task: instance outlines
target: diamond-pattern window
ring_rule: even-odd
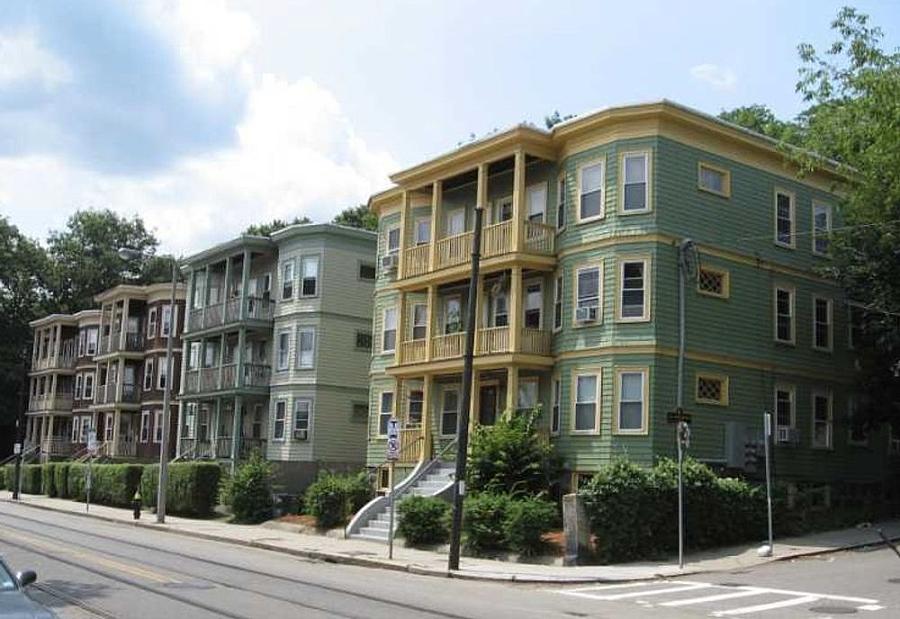
[[[726,379],[719,377],[713,376],[697,375],[696,398],[697,402],[712,404],[727,405],[728,395],[728,388]]]
[[[698,290],[702,293],[713,296],[727,298],[729,293],[728,286],[728,276],[727,272],[714,269],[701,267],[698,276]]]

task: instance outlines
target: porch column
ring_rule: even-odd
[[[49,393],[50,407],[54,406],[56,397],[58,378],[58,374],[52,374],[51,376]]]
[[[395,394],[392,413],[393,417],[399,421],[401,420],[401,414],[403,409],[401,403],[404,386],[404,382],[403,379],[398,377],[395,381],[396,388],[395,389]]]
[[[442,193],[442,181],[438,180],[433,183],[432,196],[432,209],[430,227],[429,267],[429,271],[433,271],[436,266],[436,246],[438,239],[439,223],[441,211]]]
[[[433,421],[432,417],[433,397],[433,378],[431,374],[426,374],[423,378],[423,399],[422,422],[422,432],[423,440],[422,459],[430,459],[432,454],[432,427]]]
[[[99,320],[97,330],[97,344],[96,349],[94,355],[95,356],[104,352],[102,347],[103,343],[103,329],[104,317],[105,313],[103,309],[104,305],[101,305],[101,309],[99,315]],[[85,346],[85,354],[87,354],[87,339],[86,337]]]
[[[230,300],[231,275],[232,265],[232,257],[228,256],[226,259],[225,268],[224,297],[224,302],[222,314],[222,322],[223,324],[227,322],[226,317],[228,301]]]
[[[122,399],[124,380],[124,370],[125,362],[124,357],[117,362],[116,384],[115,399],[116,402],[120,402]]]
[[[231,458],[232,466],[237,462],[240,451],[240,441],[242,437],[243,416],[242,411],[243,402],[241,396],[235,396],[234,401],[233,427],[232,432]]]
[[[236,375],[235,379],[237,388],[240,388],[244,386],[244,365],[246,361],[244,358],[244,351],[246,343],[246,331],[242,326],[238,332],[238,345],[236,357]]]
[[[435,331],[434,326],[437,298],[437,286],[432,284],[428,286],[427,291],[426,331],[426,361],[431,361],[432,355],[432,339]]]
[[[119,443],[121,424],[121,411],[117,409],[114,411],[113,426],[112,441],[113,445],[108,450],[111,456],[117,456],[119,451]]]
[[[126,333],[129,311],[129,297],[125,297],[123,304],[123,308],[121,326],[121,330],[119,336],[119,350],[124,350],[126,345]]]
[[[202,292],[201,317],[201,321],[200,328],[202,329],[206,328],[205,314],[208,303],[208,291],[210,286],[209,273],[209,263],[204,268],[204,279],[203,277],[204,284]]]
[[[247,299],[248,295],[252,253],[248,250],[243,250],[242,267],[240,303],[240,316],[241,320],[246,319],[249,311],[249,304]],[[264,318],[265,316],[260,316]]]
[[[406,315],[407,311],[406,304],[406,292],[402,290],[398,294],[398,303],[396,329],[395,360],[395,364],[400,365],[403,361],[402,351],[403,349],[403,343],[406,339]]]
[[[403,191],[401,199],[400,222],[400,236],[398,258],[398,272],[401,279],[404,275],[405,252],[407,245],[407,228],[409,221],[410,196],[408,191]]]
[[[223,389],[224,387],[222,382],[223,374],[224,357],[225,347],[225,335],[223,332],[220,336],[220,343],[218,364],[217,381],[217,389]]]
[[[215,403],[215,409],[214,420],[211,436],[211,448],[213,460],[218,457],[217,450],[217,444],[219,436],[219,430],[221,407],[221,398],[216,398]]]
[[[62,338],[61,340],[62,332],[62,325],[56,325],[53,329],[54,346],[53,347],[53,366],[57,368],[58,364],[61,350]]]
[[[514,226],[512,240],[512,252],[520,251],[523,245],[524,221],[525,179],[525,154],[524,150],[520,149],[515,152],[514,159],[513,191],[512,214],[512,221]]]
[[[185,314],[183,326],[183,334],[189,331],[190,327],[189,319],[193,308],[194,298],[195,274],[193,268],[190,268],[186,280],[187,280],[185,300]]]
[[[512,365],[507,368],[507,381],[506,404],[506,409],[503,414],[508,418],[511,417],[517,407],[518,385],[518,367]]]
[[[477,411],[479,410],[480,400],[479,394],[480,390],[480,372],[474,370],[473,374],[469,416],[469,433],[472,434],[476,425]],[[469,449],[471,449],[471,443],[469,443]]]
[[[479,274],[477,281],[476,312],[474,325],[471,327],[475,329],[475,355],[479,354],[481,347],[481,334],[479,332],[483,325],[483,310],[484,288],[484,275],[480,273]]]
[[[178,410],[176,426],[175,456],[178,459],[181,455],[181,450],[182,430],[184,419],[184,401],[178,401]]]
[[[510,352],[519,352],[520,348],[519,344],[523,311],[522,310],[522,267],[518,266],[511,267],[509,306],[508,310],[509,314],[509,323],[510,327],[509,340]]]

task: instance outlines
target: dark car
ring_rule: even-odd
[[[26,587],[36,581],[36,574],[32,571],[20,572],[14,576],[1,557],[0,560],[0,619],[56,619],[57,615],[51,611],[46,609],[28,596],[25,591]]]

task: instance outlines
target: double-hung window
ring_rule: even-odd
[[[400,246],[400,227],[390,227],[387,232],[387,254],[395,254],[399,252]]]
[[[646,390],[647,384],[645,368],[635,370],[617,370],[617,379],[618,398],[617,405],[617,430],[622,433],[633,432],[638,433],[646,430]]]
[[[78,400],[82,399],[82,395],[83,375],[78,373],[75,380],[75,389],[74,398]]]
[[[300,295],[303,297],[309,297],[316,296],[318,291],[319,256],[306,256],[301,259],[301,284]]]
[[[384,308],[383,314],[382,333],[382,353],[394,352],[396,348],[397,330],[397,309],[393,307]]]
[[[558,178],[557,197],[557,230],[560,231],[566,226],[566,206],[567,186],[565,174],[563,174]]]
[[[286,409],[286,400],[278,400],[275,404],[275,415],[273,427],[273,439],[277,441],[283,441],[285,437]]]
[[[579,221],[589,221],[604,217],[604,161],[597,161],[586,164],[579,168],[579,200],[578,217]]]
[[[196,341],[190,343],[188,361],[188,369],[196,369],[200,367],[200,363],[201,343]]]
[[[503,327],[508,326],[509,322],[508,309],[508,297],[506,291],[500,291],[492,297],[493,311],[493,327]]]
[[[158,364],[158,369],[157,388],[161,390],[165,389],[168,377],[167,375],[168,371],[167,365],[165,356],[164,358],[163,356]]]
[[[83,399],[88,400],[92,399],[93,393],[94,373],[89,373],[84,376],[84,388]]]
[[[529,222],[540,223],[544,222],[547,200],[547,183],[539,183],[534,185],[529,186],[526,191],[527,217]]]
[[[421,424],[423,411],[424,398],[424,394],[422,390],[411,390],[409,393],[408,402],[407,421],[410,425],[417,426]]]
[[[832,349],[832,330],[833,303],[831,299],[817,297],[813,297],[813,348],[828,351]]]
[[[283,371],[288,369],[289,363],[290,331],[281,331],[278,335],[276,366],[278,370]]]
[[[389,420],[393,417],[394,393],[390,391],[381,392],[378,425],[378,436],[387,436],[388,424]]]
[[[518,387],[517,402],[517,411],[529,411],[534,409],[538,406],[539,388],[539,381],[537,377],[530,377],[526,378],[520,378]]]
[[[178,317],[177,306],[166,305],[162,307],[160,331],[161,337],[168,338],[171,332],[177,332],[177,323]]]
[[[551,434],[559,434],[561,417],[561,381],[558,377],[553,379],[552,404],[550,426]]]
[[[292,261],[287,261],[282,264],[282,300],[288,300],[293,297],[294,279],[294,262]]]
[[[462,331],[461,296],[450,296],[445,299],[444,304],[444,334],[450,334]]]
[[[559,274],[554,281],[554,316],[553,327],[554,331],[562,329],[562,313],[563,285],[563,277]]]
[[[796,423],[795,408],[795,389],[793,386],[778,384],[775,388],[775,422],[776,428],[782,428],[787,429],[794,428]]]
[[[649,210],[648,174],[649,162],[649,153],[627,153],[622,156],[622,212],[627,213],[644,212]]]
[[[144,374],[143,387],[144,391],[148,391],[152,389],[153,384],[154,370],[154,357],[148,357],[145,362],[144,370]]]
[[[93,328],[88,330],[87,339],[87,355],[92,356],[96,354],[99,334],[99,328]]]
[[[415,219],[414,234],[414,242],[416,246],[426,245],[430,243],[431,227],[431,221],[430,217],[425,217]]]
[[[818,255],[824,255],[828,254],[832,224],[832,210],[830,205],[814,202],[813,205],[813,239],[812,252]]]
[[[525,328],[538,329],[542,329],[542,311],[543,301],[542,286],[540,282],[535,282],[526,285],[525,295],[524,324]]]
[[[775,244],[792,249],[795,245],[795,197],[792,193],[780,190],[775,190]]]
[[[460,406],[459,391],[458,387],[447,387],[442,392],[441,425],[440,427],[441,435],[446,436],[456,435],[457,431]]]
[[[150,426],[151,420],[150,411],[146,410],[141,412],[140,443],[147,443],[150,438],[151,427]]]
[[[151,307],[148,312],[148,322],[147,337],[151,339],[156,336],[157,324],[157,307]]]
[[[599,388],[600,382],[598,373],[581,373],[575,375],[574,386],[575,397],[574,404],[573,428],[574,432],[595,432],[598,427],[598,416]]]
[[[296,440],[307,440],[310,426],[310,421],[312,405],[312,400],[305,398],[301,398],[294,401],[293,438]]]
[[[154,411],[154,433],[153,442],[157,444],[162,442],[163,430],[163,410],[159,409]]]
[[[447,211],[446,224],[446,236],[455,236],[465,232],[465,211],[461,208]]]
[[[426,338],[427,332],[427,305],[422,303],[413,304],[413,314],[412,337],[413,340],[422,340]]]
[[[647,283],[648,260],[643,259],[639,260],[627,260],[620,262],[620,277],[619,314],[618,319],[624,321],[637,321],[649,319],[649,309]]]
[[[795,291],[791,288],[775,286],[774,291],[774,303],[775,325],[774,339],[778,342],[783,343],[794,343],[795,321]]]
[[[315,343],[315,337],[316,333],[314,327],[299,327],[297,335],[298,348],[297,357],[297,367],[301,369],[309,369],[314,367]]]
[[[600,305],[602,283],[600,266],[592,266],[576,269],[576,291],[575,318],[576,322],[597,321],[601,318]]]
[[[831,448],[833,431],[832,422],[832,404],[831,395],[826,392],[813,392],[812,401],[812,405],[813,409],[812,414],[813,425],[812,430],[812,446],[815,448]]]
[[[78,438],[80,435],[80,427],[81,417],[75,416],[72,420],[72,426],[70,438],[72,442],[78,442]]]

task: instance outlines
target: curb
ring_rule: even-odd
[[[709,573],[723,570],[688,568],[676,574],[655,574],[647,576],[621,577],[579,576],[543,576],[535,574],[514,574],[499,572],[452,571],[445,569],[427,567],[420,564],[394,562],[390,560],[361,557],[323,551],[289,548],[266,542],[259,542],[194,531],[181,530],[145,521],[130,521],[101,515],[72,511],[4,498],[0,502],[21,505],[41,510],[89,518],[115,524],[162,531],[182,536],[259,549],[335,564],[341,564],[399,572],[404,572],[415,575],[473,581],[527,584],[557,584],[618,583],[636,582]],[[865,542],[838,547],[772,557],[751,567],[800,558],[818,556],[873,546],[884,546],[884,542],[880,540],[869,543]],[[899,535],[888,538],[893,542],[900,541]]]

